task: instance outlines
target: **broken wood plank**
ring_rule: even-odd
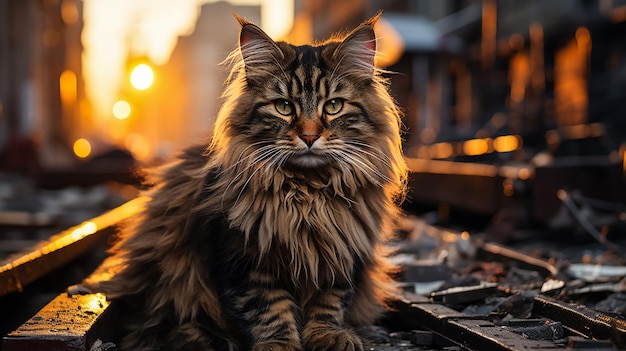
[[[534,298],[534,304],[533,313],[540,316],[554,320],[560,321],[567,327],[591,339],[606,339],[615,341],[618,345],[623,345],[626,340],[626,321],[615,318],[589,308],[583,305],[564,302],[542,295],[539,295]]]
[[[83,351],[89,350],[92,344],[98,340],[108,342],[115,340],[116,334],[116,323],[118,318],[116,309],[112,307],[103,294],[90,294],[69,296],[64,293],[59,295],[45,306],[40,311],[14,331],[6,335],[3,339],[3,351],[10,351],[27,350],[31,351],[48,350]]]
[[[392,320],[401,321],[401,324],[412,329],[422,328],[433,332],[437,339],[434,343],[439,344],[444,340],[466,350],[485,351],[543,351],[559,349],[559,346],[550,341],[544,340],[530,340],[502,326],[497,326],[489,320],[487,316],[466,314],[436,303],[414,303],[408,304],[398,303],[395,311],[391,312],[387,317]]]

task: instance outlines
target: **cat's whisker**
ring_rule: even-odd
[[[255,161],[252,166],[254,166],[255,170],[250,175],[246,181],[241,188],[238,195],[235,200],[233,205],[236,205],[239,201],[244,191],[249,183],[254,177],[254,176],[259,170],[263,169],[267,170],[268,168],[266,166],[271,163],[274,158],[282,156],[278,153],[269,153],[272,156],[268,158],[263,160],[264,161],[259,160],[255,160]],[[255,164],[259,162],[263,162],[258,166]]]
[[[335,74],[339,68],[340,67],[342,66],[342,62],[345,57],[344,55],[338,62],[335,66],[330,76],[330,77],[329,81],[333,81]],[[339,77],[336,79],[339,80]]]
[[[390,178],[381,172],[368,162],[362,158],[359,154],[349,149],[343,150],[338,150],[342,155],[354,163],[350,163],[352,164],[361,170],[365,174],[369,176],[378,186],[383,187],[383,184],[378,180],[370,173],[372,173],[388,183],[393,182]]]
[[[265,145],[258,149],[243,157],[243,154],[250,149],[254,147],[265,143],[266,144],[269,142],[265,141],[260,141],[252,144],[248,146],[243,150],[241,152],[238,157],[236,162],[229,166],[225,168],[217,174],[218,177],[223,175],[227,172],[231,170],[239,165],[244,162],[248,161],[252,157],[256,157],[256,152],[262,152],[266,149],[271,149],[274,145]]]
[[[393,183],[393,180],[387,175],[382,172],[374,166],[372,165],[368,162],[363,161],[363,159],[357,156],[355,159],[356,160],[362,164],[376,175],[387,183]]]
[[[360,147],[347,143],[343,146],[355,152],[360,152],[365,154],[379,161],[385,166],[390,169],[392,169],[389,158],[384,159],[382,157],[375,153],[368,151],[365,150]],[[375,150],[377,149],[372,149]]]
[[[389,156],[380,150],[371,145],[364,142],[352,139],[350,139],[345,141],[345,143],[352,146],[356,146],[370,149],[372,150],[374,154],[378,155],[377,159],[383,160],[387,163],[391,164],[392,162]]]
[[[255,157],[250,163],[234,177],[230,181],[222,194],[221,205],[223,210],[224,202],[226,195],[231,187],[235,182],[238,179],[246,172],[255,166],[258,162],[274,152],[272,145],[268,145],[257,150],[256,150],[246,157],[247,158]],[[256,173],[257,169],[252,174]]]
[[[392,162],[389,157],[377,149],[369,145],[359,142],[347,141],[343,146],[350,150],[351,154],[355,155],[362,159],[364,158],[359,154],[361,153],[365,154],[374,158],[380,161],[383,165],[391,170],[393,170]],[[361,147],[366,147],[370,148],[373,152],[365,150]],[[360,147],[354,145],[356,145],[362,146]]]
[[[259,155],[253,160],[249,162],[251,163],[237,176],[239,177],[243,172],[247,171],[252,168],[256,168],[250,175],[242,187],[242,188],[237,199],[238,200],[241,195],[241,191],[245,189],[247,185],[254,176],[260,169],[264,169],[264,173],[268,171],[272,164],[275,164],[277,159],[281,157],[288,158],[289,154],[285,155],[281,151],[288,150],[286,146],[269,145],[266,150]],[[228,188],[233,184],[229,184]]]
[[[272,178],[274,178],[277,172],[281,169],[288,158],[293,155],[293,151],[289,150],[288,151],[288,152],[283,153],[283,154],[280,158],[276,164],[276,166],[272,175]]]
[[[248,162],[247,166],[243,168],[240,172],[238,172],[236,176],[231,179],[226,188],[222,197],[224,197],[227,192],[234,182],[238,179],[247,171],[254,166],[254,163],[263,158],[265,154],[270,153],[272,148],[267,147],[254,151],[241,161],[249,161],[250,158],[254,157],[254,160]]]
[[[341,164],[354,168],[360,171],[360,173],[364,175],[381,188],[382,184],[369,173],[362,165],[357,162],[351,162],[355,159],[342,150],[335,150],[331,154],[335,160]]]
[[[263,168],[263,173],[261,174],[265,177],[272,169],[273,171],[270,177],[265,178],[265,186],[267,190],[268,184],[266,183],[271,183],[276,173],[280,170],[281,164],[283,159],[289,156],[289,154],[284,152],[277,152],[276,154],[271,156],[265,164],[261,165],[261,168]],[[279,151],[285,151],[283,147],[276,150]]]

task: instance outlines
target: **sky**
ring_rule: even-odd
[[[189,34],[193,31],[200,7],[203,3],[216,2],[212,0],[84,0],[84,25],[82,39],[84,49],[83,56],[83,72],[87,97],[90,100],[96,121],[104,122],[112,116],[112,107],[116,99],[116,94],[124,79],[127,48],[131,47],[136,55],[145,55],[156,64],[163,64],[167,62],[179,36]],[[286,33],[291,26],[293,18],[293,0],[232,0],[228,2],[238,5],[261,5],[262,28],[272,37],[277,38]],[[271,18],[284,18],[286,21],[276,21]]]

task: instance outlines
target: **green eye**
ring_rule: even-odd
[[[287,116],[292,115],[294,112],[294,106],[290,101],[283,99],[278,99],[276,100],[275,100],[274,104],[276,111],[282,115]]]
[[[325,102],[323,108],[324,112],[329,115],[334,115],[338,113],[342,110],[344,103],[343,99],[339,99],[338,98],[334,99],[331,99]]]

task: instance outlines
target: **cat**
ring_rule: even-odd
[[[396,268],[385,260],[385,244],[391,237],[406,191],[407,171],[402,152],[401,114],[388,90],[388,81],[375,65],[376,41],[374,28],[380,13],[346,35],[315,45],[296,46],[273,40],[257,26],[236,15],[240,27],[239,46],[227,59],[232,68],[222,96],[223,100],[209,143],[184,150],[176,159],[151,173],[144,210],[121,231],[102,270],[115,273],[105,280],[98,273],[82,282],[85,289],[104,293],[121,306],[126,324],[120,348],[131,350],[364,350],[358,328],[372,324],[395,293],[391,276]]]

